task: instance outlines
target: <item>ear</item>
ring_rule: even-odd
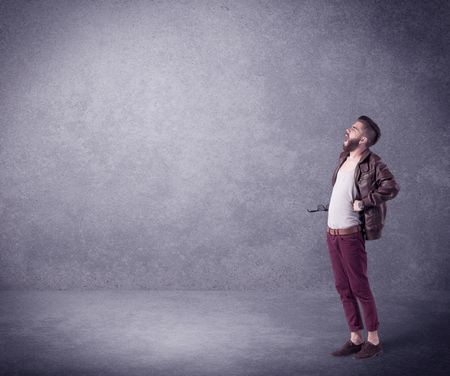
[[[362,136],[359,142],[360,144],[364,144],[368,145],[369,141],[368,141],[367,137],[363,136],[363,138]]]

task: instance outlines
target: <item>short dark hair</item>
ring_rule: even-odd
[[[367,116],[363,115],[357,118],[357,120],[364,124],[364,131],[366,138],[367,136],[369,146],[375,145],[379,139],[381,135],[381,133],[380,129],[376,123],[370,118]]]

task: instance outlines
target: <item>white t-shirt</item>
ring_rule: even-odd
[[[328,227],[335,229],[342,229],[358,225],[362,223],[359,217],[359,212],[353,211],[353,204],[357,191],[354,176],[355,170],[345,171],[341,168],[338,172],[335,184],[334,184],[328,210]]]

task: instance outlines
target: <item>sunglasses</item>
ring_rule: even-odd
[[[317,209],[307,209],[308,212],[313,212],[324,211],[328,211],[328,204],[324,205],[320,204],[317,207]]]

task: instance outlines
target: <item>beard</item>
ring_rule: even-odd
[[[353,151],[358,147],[360,139],[354,139],[346,138],[347,144],[343,143],[343,149],[345,152],[349,152]]]

